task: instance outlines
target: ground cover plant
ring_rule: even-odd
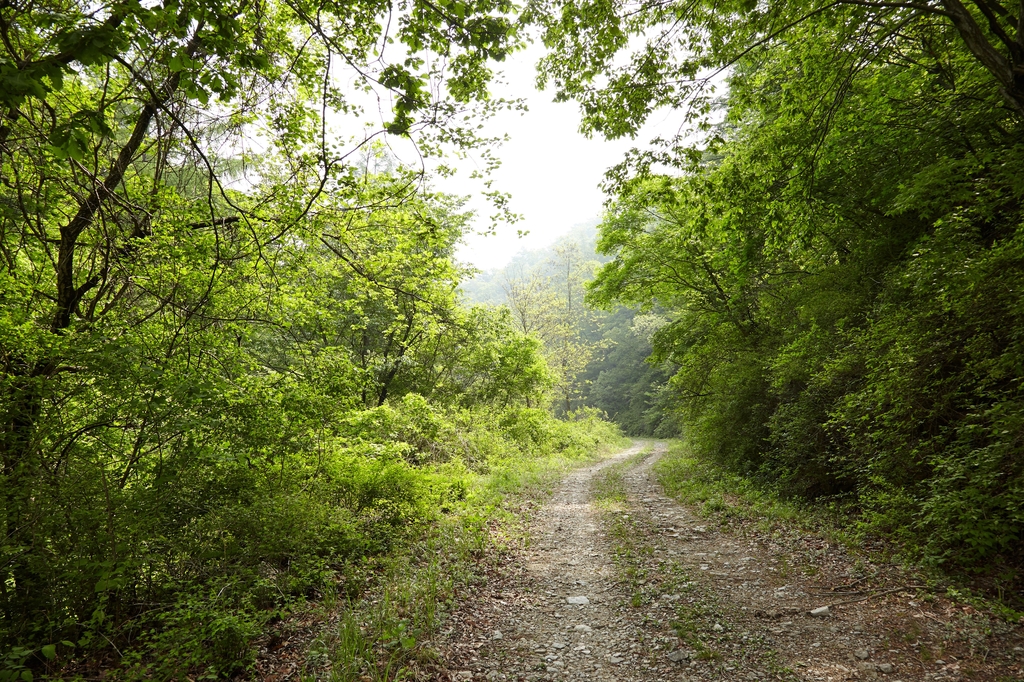
[[[628,443],[609,423],[589,418],[573,422],[565,432],[572,434],[570,446],[525,458],[515,451],[492,456],[484,472],[465,470],[466,496],[451,511],[435,521],[427,534],[383,559],[372,586],[342,607],[338,626],[324,628],[310,648],[305,667],[308,675],[327,674],[338,680],[383,680],[439,676],[445,668],[435,643],[449,613],[474,590],[500,572],[503,566],[529,539],[526,534],[531,510],[542,504],[562,474]]]
[[[808,576],[817,575],[824,558],[831,554],[848,555],[858,568],[856,579],[868,595],[885,594],[896,585],[905,590],[908,584],[924,602],[940,597],[953,601],[980,619],[992,619],[996,630],[1010,631],[1022,618],[1016,596],[995,590],[972,574],[954,573],[928,562],[922,562],[919,548],[878,532],[871,515],[849,500],[839,500],[830,505],[794,498],[781,489],[750,478],[699,454],[684,439],[671,442],[666,454],[654,467],[659,483],[668,495],[694,509],[699,515],[725,532],[745,538],[749,535],[772,539],[779,554],[789,553],[792,560],[802,565],[787,565],[784,557],[779,569],[781,575],[803,572]]]

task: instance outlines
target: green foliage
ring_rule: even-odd
[[[698,0],[681,7],[672,4],[591,0],[534,0],[528,4],[527,16],[542,26],[544,43],[551,51],[540,63],[540,83],[554,86],[557,99],[579,101],[583,130],[612,138],[635,135],[653,111],[673,107],[706,130],[710,127],[716,102],[716,77],[733,68],[748,71],[791,49],[813,31],[835,44],[834,58],[854,73],[869,63],[883,63],[894,46],[910,65],[922,66],[925,59],[938,86],[948,91],[958,86],[949,69],[953,60],[985,73],[979,80],[987,98],[997,98],[1018,116],[1024,115],[1024,87],[1016,75],[1024,64],[1024,38],[1019,32],[1016,17],[995,1],[896,4],[880,0],[840,0],[825,5],[802,0],[764,5],[748,0]],[[832,93],[849,88],[850,81],[823,68],[819,60],[797,60],[788,76],[808,77],[833,91],[820,98],[814,89],[799,97],[810,111],[828,116]],[[664,145],[664,153],[636,155],[643,165],[677,161],[685,135],[682,131]],[[942,46],[952,46],[958,55],[951,61]]]
[[[300,8],[261,4],[226,16],[220,7],[189,5],[125,7],[4,8],[0,69],[5,105],[0,126],[0,559],[0,641],[4,676],[73,675],[116,651],[122,665],[107,676],[158,679],[247,674],[254,661],[253,641],[270,620],[306,601],[358,595],[366,585],[355,579],[365,565],[392,555],[464,503],[472,476],[500,457],[591,448],[611,431],[576,437],[590,422],[551,427],[534,442],[515,443],[499,421],[540,400],[552,382],[535,340],[516,332],[505,314],[461,308],[454,293],[464,272],[451,257],[468,221],[460,200],[425,191],[421,174],[397,166],[372,144],[356,164],[326,136],[328,118],[355,110],[324,64],[385,67],[384,77],[362,70],[363,84],[395,91],[392,133],[414,134],[421,111],[430,110],[433,141],[473,145],[475,138],[444,119],[472,100],[486,102],[487,58],[501,58],[513,42],[502,6],[484,3],[463,10],[453,33],[447,15],[414,11],[393,34],[412,50],[403,64],[388,69],[376,53],[390,5],[322,7],[315,21]],[[441,97],[440,74],[419,57],[441,52],[452,62],[457,83]],[[248,152],[252,137],[262,137],[258,154]]]
[[[587,403],[601,410],[627,433],[634,435],[667,437],[678,434],[678,426],[670,408],[660,402],[672,397],[665,389],[674,369],[669,362],[647,362],[652,350],[650,337],[666,321],[658,315],[637,315],[636,311],[622,307],[599,319],[597,325],[604,343],[597,356],[591,361],[584,376],[587,387],[585,398]]]
[[[630,434],[671,436],[678,433],[678,425],[660,403],[672,400],[665,388],[672,370],[670,363],[646,363],[651,351],[650,338],[663,321],[658,315],[642,315],[634,326],[635,310],[619,306],[611,313],[584,307],[579,300],[584,284],[604,257],[594,252],[598,236],[595,222],[578,225],[548,248],[521,252],[503,269],[479,274],[461,287],[469,300],[494,306],[505,306],[517,330],[538,338],[549,368],[556,376],[552,389],[557,398],[553,406],[560,413],[572,410],[574,404],[597,408]]]
[[[918,10],[905,12],[900,30],[886,28],[898,13],[876,15],[840,4],[809,15],[739,56],[731,75],[721,123],[708,127],[702,144],[637,155],[610,178],[617,195],[604,222],[599,248],[614,259],[602,268],[590,289],[590,301],[607,307],[619,303],[658,311],[668,322],[653,335],[653,358],[676,364],[667,409],[677,413],[693,453],[787,496],[858,508],[861,531],[897,538],[907,555],[955,571],[985,571],[1012,593],[1024,566],[1021,467],[1024,351],[1020,339],[1024,258],[1021,170],[1024,163],[1024,128],[1013,98],[992,88],[992,72],[947,23],[922,21]],[[704,34],[695,51],[658,53],[653,63],[710,66],[752,41],[749,31],[798,10],[736,8],[739,31],[726,32],[724,6],[698,7],[677,35]],[[636,101],[614,104],[625,92],[581,89],[577,78],[563,87],[583,101],[603,103],[590,125],[614,129],[646,114]],[[671,70],[656,73],[628,96],[648,107],[668,101],[675,89],[651,90]],[[652,161],[677,170],[678,175],[654,175]],[[576,55],[583,44],[558,44]],[[587,15],[588,31],[601,28]]]
[[[272,620],[311,600],[357,598],[367,586],[364,573],[423,537],[466,504],[473,479],[492,467],[515,472],[507,460],[559,453],[578,458],[618,434],[592,416],[561,424],[545,412],[522,417],[535,425],[520,434],[517,414],[541,403],[554,380],[535,339],[517,331],[506,313],[461,307],[455,292],[465,272],[452,256],[470,221],[462,200],[428,191],[425,173],[400,166],[384,152],[386,135],[409,137],[426,156],[485,144],[467,124],[508,104],[488,94],[491,61],[503,59],[519,43],[510,3],[486,1],[451,5],[355,2],[309,6],[270,1],[233,7],[206,2],[4,5],[0,10],[0,434],[0,647],[2,679],[89,676],[106,660],[105,678],[189,679],[251,675],[255,639]],[[338,123],[366,133],[347,145],[330,130]],[[363,103],[379,111],[380,121],[369,121]],[[393,638],[407,649],[410,629]]]
[[[464,481],[466,495],[406,546],[375,561],[372,584],[360,597],[349,601],[337,628],[326,631],[312,647],[305,673],[311,676],[329,675],[339,680],[391,680],[411,671],[417,663],[435,663],[437,654],[430,644],[455,601],[457,588],[482,582],[494,563],[504,561],[510,544],[521,541],[527,519],[523,512],[545,494],[563,470],[587,461],[604,450],[625,444],[615,429],[606,422],[587,418],[565,423],[558,430],[580,447],[543,454],[526,444],[527,457],[514,447],[502,451],[499,436],[489,427],[466,434],[474,441],[488,434],[495,445],[486,463],[478,462],[473,469],[487,469],[487,474],[475,474],[461,463],[450,463],[433,469]],[[556,423],[541,411],[525,410],[523,415],[507,415],[499,421],[532,422],[535,428]],[[505,446],[515,446],[516,440],[505,440]]]
[[[424,534],[446,514],[458,513],[476,488],[480,471],[511,485],[520,478],[521,463],[556,455],[572,459],[591,455],[602,443],[619,442],[614,428],[591,415],[562,423],[539,409],[511,408],[507,410],[440,408],[411,393],[398,402],[347,413],[336,437],[313,450],[278,451],[265,466],[252,457],[206,458],[198,462],[167,457],[160,479],[117,492],[109,509],[101,498],[88,502],[90,490],[44,500],[51,522],[34,530],[62,542],[59,553],[45,554],[45,572],[39,585],[60,608],[45,612],[47,631],[56,629],[77,641],[83,655],[116,642],[124,654],[122,675],[134,678],[170,678],[197,671],[219,677],[246,671],[253,661],[252,641],[275,615],[303,601],[361,595],[359,565],[395,553]],[[4,635],[24,643],[37,637],[39,612],[8,621]],[[12,648],[8,666],[12,671],[40,652]],[[74,504],[75,534],[61,528],[59,518]],[[112,556],[105,541],[111,535],[123,539]],[[149,607],[141,610],[132,606],[141,601]]]
[[[666,456],[655,465],[654,472],[669,495],[697,508],[703,517],[724,524],[735,518],[757,521],[772,528],[794,521],[817,530],[835,530],[832,524],[814,523],[823,519],[811,516],[797,501],[783,498],[775,491],[766,489],[748,477],[731,471],[695,454],[692,446],[684,441],[672,441]]]

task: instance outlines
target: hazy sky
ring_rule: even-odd
[[[576,103],[554,103],[552,91],[538,91],[535,87],[535,62],[543,53],[543,48],[535,45],[502,65],[506,84],[492,87],[492,96],[525,99],[529,108],[527,113],[504,112],[487,123],[486,132],[490,134],[508,133],[512,139],[497,151],[503,165],[494,175],[494,188],[512,194],[511,209],[524,218],[514,225],[500,225],[495,236],[471,236],[459,253],[460,259],[483,269],[501,267],[520,249],[535,249],[550,243],[573,226],[601,215],[604,196],[598,187],[606,169],[621,160],[628,149],[653,137],[657,128],[669,127],[666,121],[657,122],[644,130],[637,140],[606,141],[598,137],[589,139],[579,133],[579,115]],[[469,181],[467,177],[479,161],[472,157],[462,162],[446,161],[460,169],[458,175],[452,180],[437,179],[435,185],[442,191],[473,196],[470,206],[478,211],[478,227],[485,227],[494,209],[478,196],[481,183]],[[528,230],[529,236],[517,237],[517,230]],[[675,133],[674,127],[665,133]]]

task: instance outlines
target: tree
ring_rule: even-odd
[[[935,67],[934,57],[942,51],[941,45],[957,40],[988,73],[1006,105],[1019,116],[1024,115],[1024,7],[1010,8],[998,0],[973,0],[968,6],[957,0],[927,0],[923,2],[891,2],[884,0],[838,0],[830,2],[696,2],[683,4],[667,2],[608,3],[589,0],[577,1],[539,0],[531,4],[530,16],[544,27],[544,42],[552,52],[541,61],[540,82],[554,85],[557,100],[578,99],[582,109],[584,130],[612,137],[635,134],[651,112],[661,107],[684,108],[697,119],[710,111],[716,77],[742,62],[750,70],[772,47],[792,44],[800,27],[824,17],[837,46],[836,60],[849,61],[851,68],[865,60],[880,64],[900,52],[899,44],[908,40],[922,40],[925,62]],[[844,87],[839,80],[832,89]]]
[[[461,225],[436,198],[402,210],[422,190],[423,172],[396,172],[390,182],[374,182],[353,156],[384,133],[422,140],[425,148],[478,142],[461,117],[472,106],[484,111],[503,104],[488,99],[489,60],[501,60],[518,40],[502,0],[441,7],[431,3],[129,2],[106,4],[43,2],[0,6],[0,491],[0,587],[6,644],[33,637],[43,621],[80,633],[132,618],[147,575],[169,575],[137,541],[198,523],[219,498],[211,489],[248,465],[255,471],[294,444],[313,440],[331,405],[294,386],[287,363],[275,367],[257,348],[281,330],[311,324],[310,301],[287,295],[310,292],[288,267],[312,258],[325,279],[360,281],[384,343],[376,365],[359,366],[334,348],[312,350],[305,367],[346,406],[354,387],[372,387],[375,401],[385,400],[395,377],[392,373],[437,303],[416,300],[416,286],[451,302],[447,256]],[[365,103],[380,105],[383,121],[347,146],[337,143],[331,127],[346,118],[359,122]],[[303,407],[275,424],[273,402],[293,399]],[[248,411],[265,398],[265,427]],[[373,223],[377,212],[394,222],[385,229]],[[344,277],[326,255],[348,263]],[[389,245],[406,260],[387,259]]]
[[[584,338],[589,321],[589,314],[582,301],[583,284],[593,271],[595,264],[584,262],[579,245],[575,240],[556,245],[553,258],[548,263],[553,269],[555,286],[561,291],[559,307],[563,310],[547,344],[552,350],[553,363],[559,368],[561,380],[559,390],[562,396],[562,406],[565,415],[572,411],[573,401],[583,395],[582,375],[600,344],[590,342]]]
[[[1002,573],[1002,588],[1019,590],[1021,516],[1019,442],[1024,396],[1004,368],[1020,366],[1020,291],[1006,282],[1021,278],[1023,192],[1018,178],[1024,166],[1024,121],[991,84],[991,74],[964,43],[945,39],[955,30],[942,22],[924,23],[908,7],[903,26],[850,6],[833,6],[807,17],[736,61],[722,119],[696,147],[670,149],[641,159],[670,161],[668,172],[617,176],[617,193],[602,230],[601,248],[614,259],[600,271],[588,294],[596,303],[665,307],[669,322],[653,335],[654,355],[679,365],[669,385],[687,437],[696,452],[780,492],[808,500],[841,500],[858,512],[862,529],[895,537],[916,558],[956,568]]]
[[[557,377],[554,391],[559,397],[559,409],[563,415],[573,411],[573,402],[582,396],[581,376],[599,345],[583,338],[590,318],[582,300],[582,290],[586,269],[577,243],[570,242],[556,246],[552,258],[538,265],[527,275],[516,276],[506,272],[502,287],[505,294],[505,301],[519,332],[540,339],[548,365]]]
[[[505,304],[509,309],[519,331],[524,334],[534,336],[543,341],[552,338],[558,323],[557,310],[559,306],[558,297],[549,284],[541,274],[535,271],[525,275],[516,275],[506,272],[501,287],[505,295]]]
[[[596,327],[603,342],[588,365],[583,376],[584,389],[583,402],[602,411],[626,432],[633,435],[670,437],[679,435],[676,410],[659,402],[674,397],[666,385],[676,369],[672,364],[653,357],[651,340],[655,332],[668,322],[658,314],[638,314],[636,310],[620,306],[609,314],[598,318]]]

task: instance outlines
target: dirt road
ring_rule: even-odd
[[[900,680],[1024,680],[1024,654],[1020,630],[941,598],[928,597],[912,586],[898,585],[900,574],[894,567],[869,567],[813,536],[767,534],[745,527],[724,530],[665,496],[650,469],[666,450],[665,442],[640,443],[616,456],[570,474],[531,522],[531,543],[503,569],[501,577],[468,598],[453,615],[443,658],[451,679],[656,681],[663,680]]]

